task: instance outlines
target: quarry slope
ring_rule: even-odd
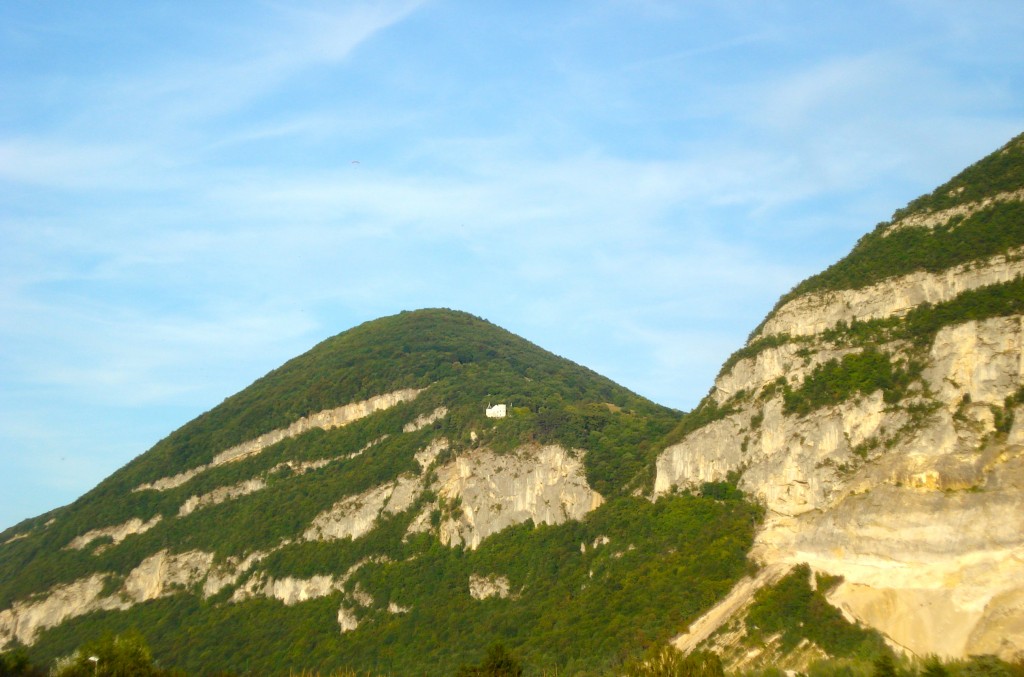
[[[788,294],[721,371],[687,435],[658,455],[655,488],[657,495],[728,478],[765,505],[768,517],[758,534],[752,556],[769,569],[806,563],[815,571],[844,579],[828,596],[850,618],[881,631],[891,644],[919,657],[995,654],[1010,660],[1024,656],[1024,281],[1024,137],[1018,137],[929,195],[919,198],[863,238],[849,256]],[[703,644],[724,651],[721,640]],[[680,639],[687,648],[700,643]],[[730,614],[719,614],[719,626]]]

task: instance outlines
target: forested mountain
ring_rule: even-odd
[[[189,673],[283,674],[348,668],[379,674],[451,674],[499,644],[534,674],[613,674],[634,669],[667,645],[717,653],[731,670],[799,669],[829,657],[869,664],[878,657],[989,654],[1012,659],[1024,650],[1024,225],[1024,137],[1019,137],[867,233],[848,256],[790,291],[724,366],[705,401],[687,415],[658,405],[479,318],[444,308],[406,312],[347,330],[281,366],[156,444],[74,503],[0,533],[0,642],[43,665],[109,635],[141,636],[160,665]]]

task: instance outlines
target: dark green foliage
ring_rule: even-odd
[[[1005,202],[983,209],[962,220],[954,219],[950,223],[932,228],[907,227],[883,235],[884,229],[877,229],[860,240],[848,256],[819,274],[805,281],[784,297],[782,303],[802,294],[819,291],[862,288],[887,278],[919,271],[938,272],[966,262],[1000,254],[1024,244],[1024,202]]]
[[[894,366],[888,355],[873,348],[867,348],[861,352],[847,355],[840,360],[834,359],[815,368],[796,390],[786,386],[784,390],[784,413],[804,415],[822,407],[838,404],[858,394],[868,394],[881,389],[886,402],[892,403],[901,399],[907,388],[917,375],[917,367],[906,368]]]
[[[1019,677],[1024,671],[1024,664],[1011,664],[993,655],[974,655],[962,664],[958,672],[960,677]]]
[[[456,672],[457,677],[522,677],[523,670],[517,659],[501,643],[497,643],[488,648],[486,657],[479,665],[469,666],[464,666]]]
[[[878,655],[874,661],[873,668],[872,677],[897,677],[896,667],[891,653],[885,652]]]
[[[750,342],[746,345],[733,353],[723,364],[719,371],[718,376],[728,373],[738,362],[744,359],[753,357],[765,350],[777,347],[798,339],[784,333],[782,334],[774,334],[756,339]]]
[[[700,487],[700,493],[703,497],[719,500],[742,500],[744,496],[743,492],[737,489],[735,485],[727,482],[703,482]]]
[[[367,323],[319,344],[166,438],[70,506],[52,513],[56,523],[46,528],[42,519],[31,520],[19,527],[34,534],[0,547],[0,609],[32,593],[102,571],[125,575],[147,556],[172,544],[176,550],[199,549],[215,553],[220,559],[270,547],[303,531],[315,515],[338,500],[419,468],[412,455],[438,434],[452,440],[452,456],[471,446],[470,430],[480,434],[479,443],[504,451],[528,442],[555,443],[585,450],[584,463],[589,484],[607,498],[628,491],[648,478],[663,437],[679,422],[679,413],[652,403],[602,377],[471,315],[445,310],[426,310],[406,313]],[[226,447],[292,423],[297,417],[405,387],[427,388],[418,398],[331,431],[315,430],[273,445],[254,457],[210,469],[174,490],[132,492],[134,486],[206,463]],[[165,517],[159,525],[96,556],[96,543],[85,551],[63,549],[73,538],[97,527],[116,525],[136,517],[146,521],[157,515]],[[177,511],[187,498],[263,475],[269,488],[177,519]],[[302,462],[349,455],[386,436],[357,459],[337,461],[300,477],[272,470],[285,461]],[[450,411],[445,418],[419,433],[402,433],[403,424],[442,405]],[[498,402],[510,404],[512,415],[500,421],[484,417],[485,405]]]
[[[1006,397],[1002,408],[995,407],[993,412],[994,414],[994,422],[996,431],[1004,434],[1008,434],[1013,425],[1015,416],[1015,408],[1024,403],[1024,386],[1021,386],[1017,391]]]
[[[754,644],[773,634],[780,633],[783,652],[791,651],[806,637],[832,656],[843,657],[862,653],[875,654],[888,652],[880,635],[875,631],[865,629],[846,620],[840,611],[828,603],[821,588],[813,589],[810,584],[810,569],[805,563],[796,567],[775,585],[758,591],[746,619],[748,637]]]
[[[665,443],[670,444],[677,442],[692,432],[715,421],[720,420],[737,411],[736,407],[729,402],[719,405],[714,398],[708,394],[698,405],[695,409],[687,413],[666,438]]]
[[[650,501],[629,497],[613,499],[582,520],[556,526],[523,524],[489,537],[474,552],[443,546],[428,534],[402,539],[413,511],[388,521],[360,540],[299,544],[277,552],[259,570],[271,573],[310,558],[299,576],[341,572],[373,553],[387,552],[391,559],[364,563],[348,582],[373,596],[372,606],[356,610],[362,625],[355,631],[340,635],[336,618],[341,599],[338,593],[289,607],[274,600],[258,599],[238,603],[180,595],[139,605],[126,612],[97,612],[43,633],[32,651],[38,661],[68,653],[98,632],[122,633],[133,626],[142,630],[159,661],[192,674],[217,669],[275,675],[301,669],[328,671],[344,668],[387,674],[451,674],[454,666],[479,664],[478,646],[501,642],[530,671],[565,669],[572,665],[602,672],[668,638],[720,599],[748,569],[746,557],[761,510],[741,500],[719,501],[684,495]],[[468,595],[469,575],[505,575],[516,598],[475,600]],[[391,603],[408,609],[407,613],[388,612]],[[611,541],[601,546],[601,535]]]
[[[93,675],[100,675],[108,677],[156,677],[164,673],[154,665],[151,653],[145,641],[139,633],[130,631],[122,635],[115,636],[110,634],[83,644],[74,655],[70,663],[61,667],[56,673],[56,677],[89,677]]]
[[[43,677],[48,673],[32,663],[27,651],[23,647],[19,647],[14,649],[0,653],[0,677]]]
[[[921,677],[949,677],[949,671],[940,659],[933,655],[926,658],[921,670]]]
[[[1003,253],[1024,244],[1024,203],[1016,201],[994,203],[966,217],[955,217],[949,223],[933,228],[909,227],[886,233],[892,222],[880,223],[874,230],[861,238],[849,255],[822,272],[802,282],[779,300],[769,317],[787,302],[803,294],[821,291],[862,288],[886,278],[920,271],[937,272],[957,265]],[[1024,189],[1024,135],[1015,138],[1001,149],[978,162],[930,194],[916,199],[905,208],[895,212],[893,219],[901,219],[914,214],[924,214],[966,203],[979,201],[998,193]],[[764,325],[763,321],[750,336],[755,336]]]
[[[1024,135],[1019,135],[998,150],[962,171],[958,175],[929,194],[915,199],[904,208],[896,211],[893,216],[893,220],[901,219],[913,213],[929,212],[942,210],[962,204],[975,202],[999,193],[1014,191],[1024,185]]]
[[[706,651],[695,651],[685,655],[670,646],[662,646],[647,653],[643,658],[630,661],[621,672],[628,677],[724,677],[724,669],[720,658],[715,653]]]

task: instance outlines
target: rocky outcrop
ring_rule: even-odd
[[[181,473],[138,486],[134,491],[151,490],[165,490],[180,486],[194,477],[210,468],[236,461],[259,453],[268,447],[285,439],[292,438],[315,429],[328,430],[346,425],[377,412],[414,399],[421,393],[423,389],[405,389],[372,397],[366,400],[319,412],[301,418],[285,428],[276,429],[243,443],[227,449],[215,455],[211,463],[197,467]]]
[[[162,515],[158,514],[146,522],[138,518],[133,518],[122,524],[110,527],[91,530],[71,540],[65,548],[72,549],[83,549],[94,540],[108,537],[112,539],[112,544],[115,545],[121,542],[130,535],[144,533],[158,524],[162,520]]]
[[[949,301],[965,291],[1011,281],[1024,274],[1024,249],[1019,248],[1004,255],[996,256],[984,261],[974,261],[937,273],[918,272],[902,277],[891,278],[865,288],[811,293],[793,299],[772,314],[759,331],[758,337],[780,334],[795,336],[810,336],[835,326],[842,321],[865,320],[905,315],[909,311],[925,302],[934,304]]]
[[[939,401],[954,411],[966,398],[969,402],[999,405],[1024,382],[1024,317],[1016,316],[969,322],[944,328],[939,332],[932,346],[924,376]]]
[[[337,619],[340,631],[343,634],[357,629],[359,625],[359,620],[353,611],[341,605],[338,612]]]
[[[104,574],[95,574],[89,577],[64,585],[57,586],[39,598],[15,603],[11,608],[0,612],[0,649],[4,649],[13,641],[28,645],[34,642],[37,632],[60,624],[70,619],[95,611],[128,608],[129,603],[117,596],[106,596],[102,595],[108,577]]]
[[[474,549],[488,536],[509,526],[531,520],[535,523],[559,524],[571,519],[580,519],[603,502],[603,498],[587,484],[580,452],[573,453],[557,445],[544,446],[530,445],[518,448],[513,454],[499,455],[487,450],[476,451],[437,469],[436,491],[451,509],[440,524],[439,533],[442,542],[453,545],[462,544]]]
[[[213,560],[213,554],[194,551],[175,555],[163,550],[141,562],[124,580],[123,585],[109,592],[110,580],[115,580],[110,574],[98,573],[70,583],[57,586],[37,597],[14,603],[11,608],[0,612],[0,650],[14,640],[27,645],[34,641],[37,632],[56,626],[70,619],[100,610],[124,610],[135,604],[172,594],[201,582],[209,570]]]
[[[481,600],[493,597],[503,599],[509,597],[510,591],[510,583],[506,576],[493,575],[483,576],[475,574],[471,574],[469,578],[469,590],[470,596],[477,600]]]
[[[432,424],[446,416],[448,412],[447,408],[442,406],[429,413],[420,416],[403,426],[403,432],[414,432],[422,429]]]
[[[846,486],[841,469],[863,461],[854,451],[879,434],[884,421],[895,430],[905,421],[903,415],[886,415],[882,394],[880,390],[869,396],[824,409],[807,418],[784,415],[781,395],[771,399],[758,410],[747,409],[699,429],[678,444],[667,448],[656,460],[655,494],[662,494],[677,486],[697,488],[702,482],[725,481],[731,471],[744,471],[740,486],[778,514],[795,515],[826,507],[842,495]],[[756,415],[762,419],[756,427],[750,421]]]
[[[905,228],[926,228],[930,229],[948,224],[951,220],[957,217],[965,219],[981,211],[1002,203],[1024,201],[1024,190],[1002,192],[991,196],[989,196],[979,201],[961,204],[944,210],[916,213],[894,222],[885,230],[884,235],[888,236],[892,233]]]
[[[1003,411],[1004,401],[1024,385],[1024,318],[1015,316],[965,322],[941,328],[926,350],[896,343],[878,347],[895,361],[920,360],[919,381],[902,401],[887,405],[879,391],[799,416],[785,414],[781,395],[764,387],[780,378],[797,388],[814,367],[859,348],[837,348],[813,335],[843,320],[899,315],[920,302],[946,300],[966,289],[1007,280],[1020,272],[1019,252],[932,276],[917,274],[860,290],[800,297],[786,305],[765,326],[762,335],[777,333],[808,338],[771,347],[736,362],[718,378],[712,397],[733,412],[700,428],[662,452],[657,461],[655,493],[726,479],[730,472],[742,473],[738,485],[766,505],[767,518],[756,538],[753,556],[771,569],[802,563],[845,580],[828,597],[850,618],[880,630],[892,644],[916,655],[963,656],[990,652],[1010,659],[1024,652],[1024,428],[1024,407]],[[751,585],[743,584],[715,611],[691,627],[690,633],[677,639],[677,646],[693,648],[709,630],[739,613]],[[1015,422],[1008,432],[995,430],[997,415]],[[727,632],[716,635],[717,646],[730,637]]]
[[[264,597],[276,599],[289,606],[308,600],[326,596],[340,590],[342,582],[336,581],[333,576],[325,575],[320,575],[305,579],[300,579],[289,577],[278,579],[268,578],[264,576],[257,576],[249,579],[246,583],[235,591],[232,597],[232,602],[238,602],[255,597]]]
[[[191,551],[183,553],[171,553],[166,550],[162,550],[142,561],[126,578],[123,590],[128,597],[136,602],[143,602],[165,596],[200,583],[207,575],[213,562],[213,554],[199,551]]]
[[[347,538],[355,539],[371,530],[380,516],[398,513],[409,509],[422,489],[422,480],[416,476],[408,474],[401,476],[396,480],[370,489],[360,494],[348,497],[338,502],[329,510],[317,516],[303,535],[304,540],[330,540]]]
[[[266,488],[266,481],[262,478],[253,478],[231,486],[221,487],[202,495],[191,496],[179,508],[178,517],[184,517],[198,509],[214,505],[244,496]]]

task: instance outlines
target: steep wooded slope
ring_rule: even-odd
[[[759,509],[740,500],[718,501],[680,495],[654,503],[626,495],[651,483],[654,453],[680,416],[476,317],[446,310],[425,310],[373,321],[321,343],[167,437],[72,505],[17,526],[0,537],[0,641],[27,644],[42,663],[106,631],[141,630],[163,664],[197,672],[225,669],[270,673],[342,667],[445,674],[453,663],[470,661],[490,642],[502,639],[534,666],[609,665],[670,634],[707,607],[743,574]]]

